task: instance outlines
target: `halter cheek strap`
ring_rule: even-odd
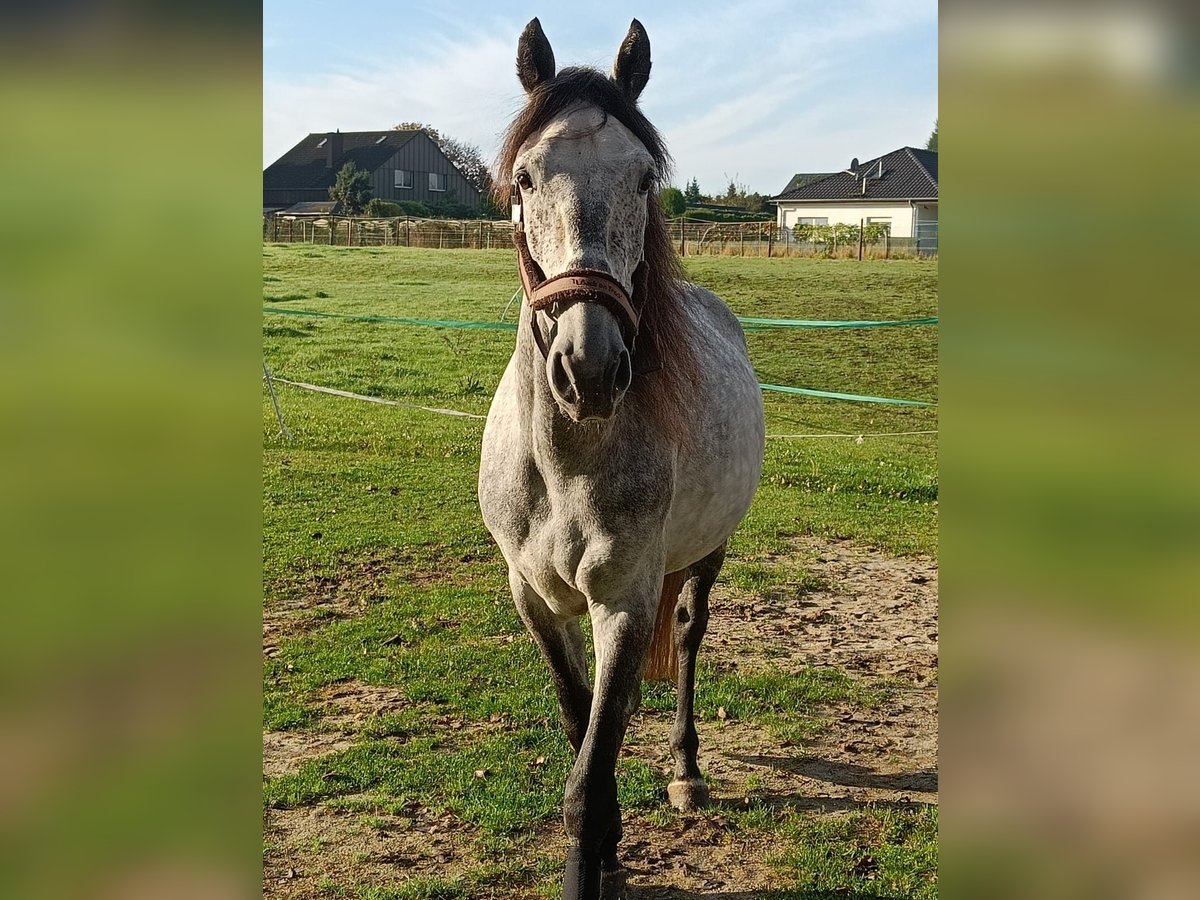
[[[621,324],[628,351],[632,354],[641,319],[639,308],[621,285],[610,274],[594,269],[582,269],[569,271],[548,279],[530,253],[523,223],[523,208],[519,186],[512,186],[513,206],[513,239],[517,250],[519,271],[523,290],[533,313],[547,309],[557,303],[586,302],[599,303],[610,310]],[[641,294],[644,302],[646,263],[644,258],[635,270],[633,277],[634,296]],[[534,317],[532,324],[533,337],[543,357],[548,357],[549,350]]]

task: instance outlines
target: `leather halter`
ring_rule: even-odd
[[[549,350],[536,320],[536,312],[545,310],[556,303],[593,302],[601,304],[611,311],[620,324],[626,347],[632,358],[641,316],[635,297],[644,301],[646,272],[645,258],[637,266],[632,277],[634,298],[630,297],[619,282],[606,272],[594,269],[571,270],[548,279],[530,253],[524,227],[522,198],[519,186],[514,183],[511,190],[512,199],[513,238],[517,251],[521,284],[530,309],[535,313],[531,321],[534,340],[544,358],[548,358]]]

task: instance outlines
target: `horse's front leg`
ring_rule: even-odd
[[[562,617],[553,612],[542,598],[517,571],[510,569],[510,585],[518,613],[547,662],[558,700],[563,726],[575,755],[579,754],[588,722],[592,703],[592,694],[589,684],[584,640],[577,616]]]
[[[615,772],[618,755],[630,717],[640,703],[642,672],[653,629],[658,596],[662,578],[647,579],[628,592],[623,600],[607,603],[593,603],[590,608],[596,654],[596,674],[594,694],[586,734],[564,793],[564,820],[570,845],[564,881],[564,900],[593,900],[619,897],[623,883],[617,860],[617,846],[622,835]]]

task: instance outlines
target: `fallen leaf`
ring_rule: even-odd
[[[728,719],[728,714],[726,708],[723,706],[719,706],[716,714],[718,719],[723,721]]]
[[[474,771],[474,777],[478,779],[483,779],[489,774],[489,770],[485,769],[479,769]]]

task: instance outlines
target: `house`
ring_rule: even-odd
[[[887,223],[892,238],[911,239],[919,251],[935,251],[937,244],[938,192],[938,154],[933,151],[905,147],[861,164],[855,158],[845,171],[825,174],[797,174],[772,202],[776,204],[778,227],[789,230],[799,224],[830,225],[834,224]]]
[[[388,130],[371,132],[335,132],[310,134],[263,171],[263,211],[291,210],[298,203],[307,214],[327,214],[336,212],[328,193],[339,171],[348,161],[371,174],[371,196],[390,201],[413,200],[433,206],[449,202],[473,208],[480,206],[481,192],[465,178],[425,132]]]

